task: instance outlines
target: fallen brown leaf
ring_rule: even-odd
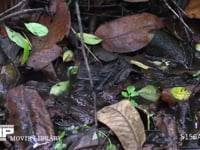
[[[14,125],[15,129],[13,137],[14,136],[35,136],[37,137],[42,136],[46,136],[50,137],[54,135],[54,132],[52,123],[44,102],[37,92],[36,90],[30,89],[27,88],[22,85],[21,85],[9,90],[7,96],[6,100],[7,104],[7,108],[9,113],[8,122],[9,124]],[[26,141],[16,141],[16,145],[19,146],[19,149],[25,149],[30,145],[28,144],[31,144]],[[47,141],[38,141],[33,139],[32,143],[33,145],[38,144],[43,144]],[[48,149],[48,147],[45,148]]]
[[[60,41],[64,38],[65,35],[68,35],[70,29],[71,23],[70,17],[70,13],[68,9],[68,7],[65,1],[63,0],[55,0],[58,2],[53,4],[57,5],[56,6],[56,9],[55,16],[52,18],[48,15],[45,14],[40,17],[39,23],[40,23],[48,27],[49,31],[48,35],[46,36],[44,42],[47,42],[48,45],[54,44]]]
[[[70,28],[71,23],[70,18],[70,13],[68,9],[68,7],[65,1],[61,0],[55,0],[57,1],[52,4],[56,6],[56,10],[55,15],[52,19],[49,15],[43,14],[40,18],[39,23],[40,23],[48,27],[49,32],[48,32],[47,36],[46,36],[42,38],[36,38],[34,37],[32,38],[33,52],[30,57],[27,63],[28,66],[32,67],[36,70],[39,70],[47,66],[51,62],[60,56],[61,52],[61,48],[56,45],[56,43],[60,41],[65,37],[63,36],[68,35]],[[52,10],[55,6],[51,6]]]
[[[200,1],[198,0],[189,0],[187,5],[185,9],[185,11],[188,17],[191,18],[200,19]]]
[[[27,63],[27,65],[34,68],[34,70],[40,70],[48,65],[54,60],[60,56],[62,50],[59,46],[55,45],[51,46],[53,47],[43,47],[39,50],[34,52],[29,59]]]
[[[139,114],[135,108],[131,105],[130,101],[126,100],[123,100],[118,103],[105,107],[99,111],[98,110],[97,116],[98,120],[108,126],[116,135],[120,141],[125,150],[136,150],[141,148],[146,138],[146,137],[143,124]]]
[[[102,25],[96,30],[95,34],[99,37],[103,39],[103,47],[107,50],[113,52],[125,53],[126,52],[132,52],[140,49],[144,47],[152,40],[154,34],[150,34],[149,31],[163,27],[163,24],[160,19],[156,16],[152,14],[148,13],[140,13],[142,14],[138,14],[130,16],[126,16],[119,19],[114,20],[108,23]]]

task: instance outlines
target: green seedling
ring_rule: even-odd
[[[102,39],[93,34],[85,33],[83,33],[83,35],[84,43],[90,45],[96,45],[102,42]],[[80,39],[81,38],[81,34],[79,33],[77,33],[77,35]]]
[[[31,44],[28,39],[26,35],[23,36],[23,35],[13,30],[6,26],[5,27],[6,31],[9,39],[13,42],[18,46],[24,49],[22,58],[21,65],[24,65],[27,61],[29,57],[29,52],[31,49]],[[45,26],[41,24],[33,22],[29,23],[25,23],[25,27],[32,33],[35,35],[40,37],[43,36],[47,35],[48,31],[48,28]]]
[[[79,67],[80,66],[70,66],[67,71],[67,75],[69,79],[71,75],[76,75],[78,73]]]
[[[74,53],[70,50],[66,50],[63,55],[63,62],[68,62],[72,61],[74,57]]]
[[[51,95],[58,96],[62,95],[63,93],[69,91],[70,86],[70,82],[68,81],[64,81],[57,83],[51,87],[50,92]]]
[[[59,136],[59,140],[55,143],[54,149],[57,150],[62,150],[66,149],[67,145],[64,143],[63,142],[63,138],[64,138],[66,134],[64,130],[63,132],[61,132]]]
[[[108,140],[108,144],[106,148],[106,150],[117,150],[116,146],[112,143],[110,139],[104,132],[100,131],[99,130],[97,134],[99,138],[107,138]],[[95,134],[96,134],[96,133],[95,132]]]
[[[139,95],[137,91],[135,91],[135,87],[133,86],[128,86],[125,91],[122,91],[121,94],[124,98],[128,98],[131,103],[134,107],[137,107],[138,106],[137,102],[132,98]]]
[[[151,122],[150,120],[153,115],[153,114],[150,113],[145,109],[139,106],[137,102],[133,99],[133,97],[138,96],[141,94],[141,96],[147,98],[148,100],[152,100],[152,101],[158,98],[159,96],[155,91],[155,87],[154,87],[150,85],[147,86],[143,88],[138,91],[137,92],[134,86],[128,86],[125,91],[122,91],[121,94],[123,97],[129,99],[130,103],[131,101],[132,106],[133,106],[139,109],[144,112],[147,116],[147,130],[150,130]],[[151,92],[153,93],[151,96]]]
[[[200,76],[200,70],[199,70],[191,75],[194,76],[192,77],[199,78]]]

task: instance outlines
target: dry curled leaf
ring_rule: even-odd
[[[185,11],[188,17],[191,18],[200,19],[200,1],[198,0],[189,0],[189,1],[185,9]]]
[[[126,100],[123,100],[118,103],[105,107],[99,111],[98,110],[97,116],[98,120],[108,126],[117,136],[125,150],[135,150],[141,148],[146,138],[146,137],[143,124],[139,114],[135,108],[131,105],[130,101]]]
[[[148,13],[140,13],[142,14],[138,14],[130,16],[126,16],[112,21],[108,23],[102,25],[96,30],[95,34],[102,39],[103,39],[103,47],[107,50],[109,51],[123,53],[128,52],[132,52],[140,49],[144,47],[152,40],[154,34],[150,34],[149,31],[163,27],[163,24],[160,19],[156,16],[152,14]]]

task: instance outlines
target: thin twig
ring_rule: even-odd
[[[172,2],[181,12],[182,13],[186,16],[187,16],[186,12],[174,1],[172,0]]]
[[[88,49],[88,51],[94,58],[97,62],[101,63],[101,62],[94,54],[86,44],[84,42],[84,46],[87,51]],[[77,32],[73,29],[75,28],[71,27],[72,32],[80,39],[77,35]]]
[[[96,128],[98,126],[97,117],[96,99],[96,93],[94,91],[94,86],[91,72],[87,57],[86,52],[84,45],[84,41],[83,34],[82,24],[80,14],[79,5],[77,0],[75,3],[75,4],[77,16],[79,26],[80,34],[81,48],[83,55],[85,63],[89,78],[91,88],[92,92],[93,103],[94,111],[94,116],[95,124]]]
[[[193,32],[190,28],[184,21],[182,18],[183,17],[180,17],[174,9],[168,4],[166,0],[163,0],[165,4],[169,9],[170,11],[171,9],[171,11],[180,21],[188,30],[192,35]]]
[[[1,13],[0,14],[0,18],[4,16],[12,11],[16,9],[22,5],[27,1],[25,0],[23,0],[21,1],[14,6],[8,9]]]
[[[0,19],[0,23],[10,18],[15,17],[19,15],[25,14],[28,13],[42,12],[46,10],[43,8],[37,8],[35,9],[26,9],[13,13],[8,15],[1,18]]]

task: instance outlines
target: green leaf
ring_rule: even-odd
[[[126,91],[122,91],[121,94],[124,98],[128,98],[129,96],[127,92]]]
[[[33,22],[29,23],[25,23],[26,28],[33,34],[40,37],[45,36],[48,34],[48,28],[45,26],[41,24]]]
[[[200,76],[200,70],[199,70],[191,75],[194,77],[196,77]]]
[[[195,45],[195,48],[199,53],[200,49],[200,43],[198,43]]]
[[[76,75],[78,73],[79,67],[80,66],[70,66],[67,71],[67,76],[70,78],[71,75]]]
[[[6,25],[5,28],[8,35],[9,39],[15,43],[17,43],[15,44],[22,48],[24,48],[25,43],[23,42],[26,40],[20,33],[16,32],[8,27]],[[30,45],[29,48],[30,50]]]
[[[116,146],[114,144],[110,143],[111,144],[107,145],[106,150],[117,150]]]
[[[57,141],[54,147],[55,150],[62,150],[66,149],[67,145],[65,144],[61,141]]]
[[[132,106],[137,107],[138,107],[138,104],[135,100],[131,99],[130,102]]]
[[[131,85],[127,87],[127,90],[129,94],[135,91],[135,87]]]
[[[92,45],[96,45],[102,42],[102,39],[101,39],[95,35],[86,33],[83,33],[84,42],[87,44]],[[80,39],[81,36],[80,33],[77,33],[77,35]]]
[[[63,62],[69,62],[69,61],[73,60],[74,56],[74,53],[70,50],[66,50],[63,55]]]
[[[106,136],[106,134],[104,132],[100,131],[98,131],[98,137],[101,138],[105,138]]]
[[[50,90],[50,94],[56,96],[62,95],[64,92],[68,91],[70,86],[70,82],[68,81],[62,81],[64,82],[60,82],[52,86]]]
[[[128,86],[127,89],[128,93],[130,97],[138,96],[138,92],[136,90],[135,92],[135,87],[131,85],[132,86]]]
[[[62,131],[59,136],[60,139],[63,139],[66,134],[66,132],[64,131]]]
[[[21,65],[24,65],[27,61],[29,57],[29,46],[30,48],[29,42],[26,38],[24,41],[24,49],[22,58]]]
[[[142,97],[150,101],[155,101],[159,99],[160,95],[160,93],[156,87],[152,85],[148,85],[138,91],[138,94]]]
[[[191,91],[188,90],[184,87],[175,87],[170,90],[170,91],[173,97],[178,100],[187,100],[191,94]]]

